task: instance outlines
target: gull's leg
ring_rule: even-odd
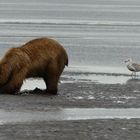
[[[133,71],[131,74],[131,77],[133,77]]]
[[[136,76],[136,72],[134,72],[135,74],[135,78]]]
[[[136,72],[132,72],[132,78],[136,78],[137,74],[136,76]]]
[[[133,71],[131,74],[131,77],[134,78],[136,77],[136,72]]]

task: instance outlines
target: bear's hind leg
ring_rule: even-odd
[[[46,84],[47,88],[46,92],[47,90],[47,94],[48,93],[56,95],[58,90],[58,86],[59,76],[53,75],[54,76],[45,77],[44,80]]]
[[[63,63],[56,61],[51,62],[47,67],[46,70],[46,74],[44,78],[44,80],[46,84],[47,88],[47,92],[55,95],[56,93],[57,95],[58,88],[58,84],[61,73],[62,73],[65,66]]]

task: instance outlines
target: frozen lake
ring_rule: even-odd
[[[31,79],[25,80],[21,90],[24,91],[22,95],[10,95],[0,94],[0,133],[1,139],[40,139],[44,138],[57,139],[66,139],[70,138],[75,139],[130,139],[139,140],[140,136],[140,125],[139,121],[140,117],[140,73],[135,80],[130,77],[130,73],[123,62],[126,58],[131,57],[135,62],[140,63],[140,0],[23,0],[0,0],[0,59],[8,49],[12,47],[17,47],[30,40],[39,37],[49,37],[57,39],[64,47],[67,51],[69,56],[69,67],[67,67],[61,77],[59,84],[59,91],[57,96],[52,96],[48,94],[40,92],[29,92],[26,90],[32,90],[37,87],[42,89],[46,88],[43,79]]]
[[[120,108],[114,109],[97,108],[91,109],[93,108],[67,108],[63,109],[61,108],[57,108],[55,109],[47,109],[49,110],[45,112],[37,111],[10,111],[0,110],[0,125],[11,123],[13,124],[16,123],[34,122],[41,121],[55,121],[74,120],[83,120],[100,119],[136,119],[140,118],[140,109],[131,108],[127,109],[118,109]]]
[[[103,81],[101,77],[95,77],[96,76],[101,76],[105,73],[112,74],[121,74],[120,81],[121,83],[125,83],[129,78],[125,76],[130,73],[125,66],[124,61],[126,58],[131,57],[137,62],[140,63],[140,54],[139,56],[140,48],[140,0],[105,0],[107,1],[99,0],[86,0],[88,1],[80,0],[73,1],[65,0],[39,0],[41,1],[33,0],[29,1],[25,0],[24,2],[20,0],[0,0],[0,56],[2,57],[7,50],[11,47],[15,46],[19,46],[24,43],[31,39],[38,37],[51,37],[56,39],[61,42],[67,51],[69,56],[69,66],[65,71],[87,72],[94,73],[98,74],[94,76],[93,77],[98,80]],[[110,83],[115,80],[111,80]],[[119,83],[119,77],[118,80]]]

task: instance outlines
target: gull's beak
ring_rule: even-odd
[[[127,61],[128,60],[123,61],[126,63]]]

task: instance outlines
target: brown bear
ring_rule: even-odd
[[[12,94],[17,93],[20,89],[23,83],[23,79],[34,77],[38,77],[43,78],[46,84],[47,90],[47,92],[53,94],[57,94],[57,89],[58,83],[61,73],[62,73],[65,66],[66,64],[68,67],[68,56],[64,48],[56,40],[48,38],[41,38],[37,39],[34,39],[19,47],[13,48],[10,49],[0,61],[0,93],[5,93]]]

